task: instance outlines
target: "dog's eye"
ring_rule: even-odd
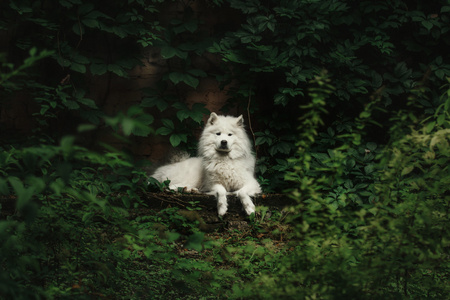
[[[219,136],[222,134],[219,132],[217,133],[215,134]]]
[[[231,132],[230,134],[229,132],[228,136],[232,136]]]

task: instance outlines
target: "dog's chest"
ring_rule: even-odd
[[[205,167],[206,175],[209,181],[213,184],[218,183],[224,186],[228,192],[234,191],[241,188],[245,183],[248,176],[248,172],[245,167],[235,161],[231,160],[225,160],[221,161],[217,161],[209,162]]]

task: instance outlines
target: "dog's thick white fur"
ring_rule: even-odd
[[[188,191],[200,191],[217,196],[218,216],[223,216],[228,210],[227,194],[234,194],[240,199],[244,209],[248,215],[255,212],[255,206],[250,198],[261,192],[260,186],[254,176],[255,159],[251,151],[251,144],[244,128],[243,117],[219,116],[215,113],[211,113],[200,138],[198,149],[198,157],[189,158],[185,160],[158,168],[152,176],[160,182],[170,180],[170,189],[184,188]]]

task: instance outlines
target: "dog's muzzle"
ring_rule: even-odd
[[[219,147],[215,149],[218,151],[221,152],[230,152],[231,150],[228,146],[228,142],[226,140],[222,140]]]

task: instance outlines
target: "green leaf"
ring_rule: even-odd
[[[157,129],[155,133],[157,135],[168,135],[173,132],[173,129],[165,127],[161,127]]]
[[[333,128],[329,127],[328,126],[327,132],[330,137],[334,137],[335,135],[335,130]]]
[[[274,104],[279,105],[285,106],[287,105],[289,101],[288,97],[284,94],[279,94],[281,93],[277,94],[276,94],[274,98]]]
[[[188,107],[186,103],[180,102],[176,102],[172,104],[172,107],[177,109],[180,110],[188,110]]]
[[[368,175],[373,173],[375,169],[374,165],[370,164],[364,167],[365,174],[366,173]]]
[[[198,27],[198,23],[196,19],[194,19],[192,20],[184,23],[184,26],[188,31],[192,33],[196,31]]]
[[[70,69],[77,72],[82,73],[86,73],[86,67],[85,65],[73,62],[72,62],[70,66]]]
[[[328,162],[329,160],[330,162],[330,158],[328,154],[324,153],[311,153],[311,156],[318,160],[319,161],[324,164]]]
[[[74,146],[75,137],[71,136],[65,136],[61,139],[60,143],[60,147],[63,153],[67,154],[72,152],[72,151],[74,147],[73,144]]]
[[[169,59],[173,57],[177,54],[177,49],[170,46],[166,46],[161,48],[161,56],[165,59]]]
[[[97,128],[97,126],[92,124],[80,124],[77,129],[77,132],[82,132],[91,131]]]
[[[82,218],[82,222],[86,224],[90,222],[95,214],[94,212],[88,212],[84,213]]]
[[[437,69],[435,72],[436,76],[440,79],[443,80],[445,76],[445,71],[442,69]]]
[[[356,164],[356,161],[353,159],[348,159],[346,162],[346,166],[349,168],[354,168]]]
[[[60,56],[58,56],[57,60],[58,64],[62,66],[63,67],[69,67],[70,65],[71,64],[69,60],[65,59]]]
[[[21,180],[15,177],[9,177],[9,182],[17,196],[16,208],[20,211],[26,206],[31,199],[34,194],[34,188],[32,187],[26,188],[23,184]]]
[[[72,110],[76,110],[80,108],[80,105],[75,101],[69,100],[64,101],[63,103],[68,109]]]
[[[78,14],[80,15],[84,15],[88,13],[94,9],[94,4],[90,3],[85,3],[87,4],[84,4],[80,6],[79,6],[78,10]]]
[[[118,65],[114,64],[109,64],[107,68],[108,68],[108,71],[110,71],[114,73],[120,77],[128,77],[127,71],[126,73],[123,68]]]
[[[141,107],[134,105],[130,107],[127,111],[126,115],[133,118],[134,117],[143,113],[143,111]]]
[[[204,115],[206,115],[210,114],[210,112],[205,106],[205,104],[201,103],[195,103],[192,107],[191,113],[190,115],[191,117],[195,122],[200,124],[202,120]]]
[[[421,22],[424,27],[428,30],[431,30],[432,26],[433,28],[433,23],[429,21],[425,21],[427,20]]]
[[[190,112],[187,110],[181,110],[177,112],[177,118],[181,121],[182,121],[190,117]]]
[[[273,157],[276,153],[289,154],[291,147],[289,143],[283,142],[278,142],[270,148],[269,147],[269,151]]]
[[[165,237],[165,238],[168,243],[171,243],[178,239],[181,235],[179,233],[175,232],[166,232]]]
[[[146,137],[153,132],[152,128],[148,126],[140,125],[138,125],[133,128],[132,133],[133,135],[141,137]]]
[[[75,23],[72,27],[73,32],[79,36],[81,36],[85,34],[85,30],[83,25],[82,24],[77,22],[78,23]]]
[[[102,75],[108,72],[108,65],[104,64],[91,64],[90,70],[93,75]]]
[[[188,237],[188,239],[186,243],[186,248],[191,249],[198,251],[201,251],[203,247],[202,248],[202,244],[204,239],[204,233],[200,232],[197,232]]]
[[[31,6],[27,6],[28,3],[27,2],[15,1],[10,1],[9,4],[11,8],[21,15],[26,13],[30,13],[33,12],[33,8]]]
[[[185,75],[184,80],[183,78],[184,83],[185,83],[190,86],[194,88],[196,88],[198,86],[199,82],[200,81],[196,78],[190,75]]]
[[[442,6],[441,11],[441,13],[445,13],[450,12],[450,6]]]
[[[256,146],[261,145],[265,143],[269,143],[270,145],[271,141],[272,140],[265,138],[267,137],[257,137],[255,141],[255,144]]]
[[[162,112],[168,108],[169,104],[166,100],[158,96],[153,96],[155,97],[144,98],[141,104],[142,107],[152,107],[156,106],[158,109],[158,110]]]
[[[87,26],[85,27],[94,28],[99,28],[100,26],[98,21],[94,19],[84,19],[83,18],[82,23]]]
[[[258,0],[249,0],[247,1],[232,1],[230,5],[233,8],[241,10],[243,13],[248,14],[257,12],[261,4],[260,3]]]
[[[173,121],[169,119],[163,119],[161,120],[164,126],[173,130],[174,128],[175,130],[175,127]]]
[[[440,114],[437,118],[437,123],[440,127],[441,126],[445,123],[446,117],[446,115],[444,114]]]
[[[122,38],[126,38],[129,34],[129,33],[126,28],[127,27],[121,26],[114,26],[111,28],[111,32],[118,36],[118,37]]]
[[[97,10],[92,10],[94,11],[91,11],[87,14],[86,14],[85,18],[88,19],[94,19],[103,18],[109,20],[113,20],[115,19]]]
[[[177,72],[173,72],[168,75],[170,80],[176,85],[177,84],[183,80],[183,77],[181,73]]]
[[[147,114],[143,114],[134,119],[146,125],[149,125],[153,123],[154,119],[155,118],[151,115]]]
[[[5,195],[9,195],[10,192],[8,186],[7,181],[4,179],[0,178],[0,194]]]
[[[84,98],[77,99],[78,102],[88,107],[93,109],[97,109],[97,107],[95,101],[91,99],[85,98]]]
[[[370,117],[371,115],[372,114],[368,111],[364,111],[360,113],[359,118],[364,119],[366,119]]]
[[[428,123],[425,128],[426,128],[426,132],[429,133],[431,133],[434,128],[436,124],[436,121],[432,121]]]
[[[188,74],[177,72],[173,72],[169,74],[169,79],[175,84],[179,84],[177,83],[183,82],[188,85],[194,88],[195,88],[198,86],[199,82],[200,81],[196,78]]]
[[[125,135],[128,136],[130,135],[135,127],[135,124],[133,119],[129,118],[126,118],[122,121],[121,126],[122,124],[122,129]]]
[[[90,63],[90,60],[85,56],[78,53],[72,56],[73,61],[77,62],[75,63],[84,64],[82,65]]]
[[[182,141],[179,134],[172,134],[169,139],[171,144],[173,147],[177,147],[181,142]]]
[[[46,105],[42,105],[41,108],[40,113],[41,115],[45,115],[45,114],[50,108],[50,106]]]
[[[377,149],[377,144],[372,142],[368,142],[366,145],[367,149],[373,152],[374,151]]]
[[[71,8],[73,7],[73,3],[70,2],[72,1],[60,0],[59,1],[60,5],[67,8]]]
[[[406,175],[412,172],[414,168],[414,166],[408,166],[404,168],[403,169],[401,173],[401,177],[402,176]]]

